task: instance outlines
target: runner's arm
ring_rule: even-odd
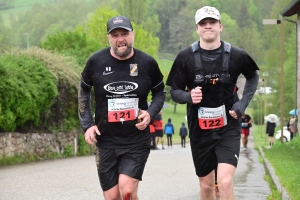
[[[78,110],[79,120],[82,128],[85,133],[87,129],[95,125],[92,114],[91,103],[91,88],[93,88],[85,83],[84,82],[82,78],[78,88]]]
[[[171,89],[170,93],[171,93],[172,100],[177,103],[183,104],[188,103],[193,103],[192,101],[191,94],[189,92],[178,89]]]
[[[165,99],[166,95],[166,93],[164,89],[165,87],[163,80],[160,83],[151,89],[152,96],[152,100],[150,105],[147,111],[150,115],[152,121],[155,117],[161,110],[164,104]]]
[[[243,95],[241,100],[236,102],[233,106],[231,110],[235,111],[238,116],[238,118],[241,118],[242,114],[244,113],[246,108],[251,100],[257,89],[258,82],[259,78],[258,71],[256,71],[256,73],[250,78],[246,78],[246,80],[244,88]]]

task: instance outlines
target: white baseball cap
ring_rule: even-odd
[[[206,6],[203,7],[197,10],[196,14],[195,15],[195,21],[197,25],[201,20],[202,20],[206,18],[211,18],[215,19],[219,21],[221,20],[220,12],[214,7]]]

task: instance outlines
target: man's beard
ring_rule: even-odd
[[[117,56],[123,58],[128,56],[132,51],[134,45],[134,41],[133,40],[132,45],[128,46],[127,47],[126,51],[124,52],[119,52],[117,46],[115,49],[111,43],[110,45],[114,52]]]

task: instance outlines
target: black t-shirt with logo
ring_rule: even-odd
[[[217,81],[213,84],[208,81],[201,83],[197,83],[196,79],[200,77],[195,75],[195,59],[190,47],[189,47],[179,52],[174,62],[167,80],[167,84],[174,90],[189,91],[198,86],[202,87],[202,100],[200,104],[195,104],[187,103],[187,114],[190,136],[191,139],[202,139],[206,138],[215,139],[219,139],[223,132],[227,131],[229,129],[237,129],[241,126],[238,121],[229,115],[229,111],[234,103],[234,91],[239,74],[243,74],[247,78],[253,77],[258,69],[259,69],[251,57],[243,50],[233,47],[231,49],[230,59],[227,73],[230,74],[230,83],[222,83]],[[198,107],[204,107],[213,108],[225,105],[226,110],[227,122],[227,126],[217,129],[213,129],[205,130],[200,128],[198,122]],[[222,41],[222,45],[217,49],[209,51],[199,48],[203,55],[207,55],[205,60],[201,57],[205,73],[204,76],[215,80],[220,80],[221,75],[223,72],[222,57],[222,53],[224,43]],[[212,56],[211,62],[207,57],[210,53]],[[218,58],[216,58],[216,52],[220,54]]]
[[[144,145],[150,143],[150,139],[149,128],[141,131],[136,128],[137,119],[132,120],[113,122],[108,122],[108,104],[114,102],[113,99],[124,99],[133,98],[138,99],[138,108],[146,111],[148,108],[147,98],[150,91],[154,95],[163,92],[164,90],[163,76],[156,61],[150,56],[137,49],[134,49],[134,56],[126,60],[119,60],[110,55],[110,48],[106,48],[97,52],[96,52],[88,58],[86,65],[81,75],[84,82],[80,86],[84,89],[90,89],[84,85],[92,86],[94,90],[96,104],[95,109],[95,123],[98,127],[101,134],[99,137],[97,134],[97,146],[104,148],[111,148],[131,145]],[[126,116],[131,114],[133,113],[126,113]]]

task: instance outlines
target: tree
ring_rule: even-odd
[[[120,0],[118,6],[118,10],[119,12],[127,15],[127,16],[130,20],[138,25],[142,25],[145,19],[145,17],[147,9],[147,0]]]
[[[74,31],[62,32],[58,32],[53,35],[49,36],[45,42],[41,42],[39,46],[42,48],[49,50],[60,52],[61,54],[75,58],[80,66],[84,66],[86,59],[94,52],[104,47],[102,44],[95,40],[87,37],[87,36],[82,27],[77,27]]]
[[[236,20],[234,20],[226,13],[221,13],[221,21],[223,25],[223,29],[221,35],[221,39],[230,43],[234,46],[237,46],[237,38],[239,34],[238,30],[240,30],[238,27]],[[199,37],[197,34],[197,33],[194,34],[198,36]]]
[[[149,10],[150,10],[158,15],[158,18],[160,25],[161,23],[161,27],[157,35],[160,39],[160,51],[164,51],[165,52],[169,50],[168,46],[170,43],[169,39],[170,37],[170,24],[171,20],[178,16],[177,14],[180,10],[181,6],[184,6],[184,0],[172,1],[174,0],[161,0],[159,1],[152,1],[152,2],[149,6]],[[180,25],[179,27],[176,28],[180,28]]]
[[[291,68],[295,68],[295,47],[293,46],[295,43],[295,34],[294,25],[286,22],[284,24],[284,45],[285,51],[283,52],[280,51],[280,26],[264,26],[264,33],[262,39],[263,49],[265,49],[264,54],[265,66],[264,70],[270,74],[267,79],[267,83],[273,84],[270,86],[277,91],[270,100],[272,102],[271,109],[274,110],[278,110],[278,108],[281,93],[280,92],[280,77],[284,75],[284,102],[285,100],[284,109],[284,116],[288,118],[289,117],[288,110],[294,107],[291,95],[296,94],[292,91],[291,91],[295,84],[295,80],[293,74],[291,77],[291,73],[295,74]],[[276,18],[283,8],[291,2],[287,0],[283,0],[281,1],[276,1],[271,10],[269,15],[265,18]],[[283,53],[284,61],[284,74],[280,74],[280,61],[281,53]]]
[[[247,5],[246,5],[245,1],[243,1],[239,12],[239,16],[238,18],[239,20],[237,21],[238,25],[240,28],[244,28],[252,24],[252,21],[249,14]]]

